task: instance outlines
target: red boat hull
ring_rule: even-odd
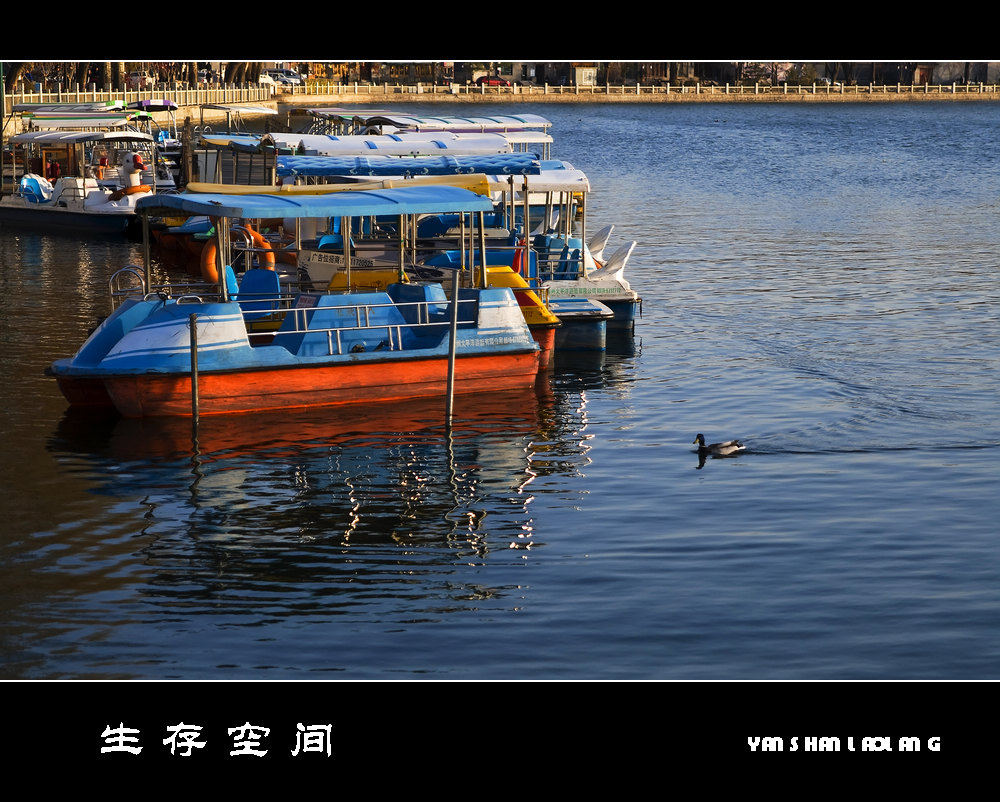
[[[448,359],[428,359],[344,364],[326,367],[299,367],[245,372],[200,374],[197,383],[199,415],[248,412],[346,404],[370,401],[393,401],[444,395],[447,390]],[[109,398],[122,415],[128,417],[167,416],[190,416],[194,412],[191,375],[150,374],[105,377],[104,382]],[[486,392],[532,387],[539,368],[539,351],[458,357],[455,370],[455,393]]]
[[[108,408],[113,407],[113,403],[108,393],[103,380],[97,379],[62,376],[57,376],[57,384],[61,392],[72,407]]]
[[[539,346],[540,350],[539,370],[544,370],[550,367],[553,353],[555,346],[555,336],[556,330],[555,326],[531,326],[530,331],[533,338]]]

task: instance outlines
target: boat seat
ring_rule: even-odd
[[[29,174],[22,177],[19,187],[20,194],[27,200],[32,203],[44,203],[51,199],[53,192],[52,184],[48,180],[36,175]]]
[[[238,294],[239,289],[234,270],[231,265],[226,265],[224,269],[225,273],[226,289],[228,297],[232,300],[235,300]]]
[[[444,235],[448,229],[458,224],[458,216],[437,214],[428,216],[420,219],[417,226],[417,238],[429,238],[440,237]]]
[[[553,280],[576,280],[580,275],[581,261],[582,253],[580,248],[572,248],[568,245],[563,248],[553,274]]]
[[[425,317],[441,322],[450,321],[450,303],[441,284],[423,284],[398,283],[388,286],[387,292],[394,303],[398,304],[397,309],[407,323],[415,324],[426,321]],[[414,305],[426,301],[426,307],[421,308]]]
[[[339,233],[334,233],[321,236],[316,247],[320,250],[332,250],[343,253],[344,243],[343,235]],[[350,251],[353,256],[355,253],[355,244],[353,238],[350,239]]]
[[[393,305],[388,292],[354,293],[348,295],[302,294],[297,301],[297,307],[308,309],[307,317],[308,331],[300,328],[302,317],[297,314],[287,314],[278,330],[279,338],[274,342],[300,357],[330,355],[332,346],[334,352],[343,354],[379,351],[389,347],[398,347],[397,335],[407,338],[409,327],[399,309]],[[358,328],[359,308],[367,307],[367,327]],[[331,337],[327,329],[339,330],[338,336]]]
[[[443,237],[461,226],[461,214],[445,213],[443,214],[429,215],[420,219],[417,225],[417,239]],[[502,215],[494,212],[484,214],[484,225],[487,229],[500,227],[503,221]],[[478,230],[478,219],[466,219],[466,228]]]
[[[278,309],[281,291],[280,278],[277,272],[273,270],[260,268],[253,268],[245,272],[241,280],[235,297],[244,315],[244,319],[248,321],[268,316]]]
[[[532,248],[537,251],[542,259],[552,259],[564,249],[567,245],[567,241],[561,236],[549,230],[548,232],[535,235],[532,241]]]

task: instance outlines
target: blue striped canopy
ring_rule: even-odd
[[[537,175],[540,171],[539,161],[533,154],[515,153],[491,154],[464,156],[433,156],[411,157],[389,156],[309,156],[281,155],[277,157],[276,169],[278,177],[392,176],[449,175],[481,173],[495,175]]]

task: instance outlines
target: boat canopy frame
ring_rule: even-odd
[[[107,144],[116,150],[130,145],[147,151],[156,159],[156,143],[154,137],[144,132],[128,129],[122,130],[84,131],[76,130],[40,130],[26,131],[8,138],[8,142],[23,147],[31,157],[37,153],[43,161],[46,154],[59,151],[66,162],[66,174],[85,179],[89,164],[86,155],[86,149],[96,147],[103,143]],[[17,162],[15,161],[12,177],[13,185],[16,187],[20,178],[17,174]],[[23,162],[24,174],[31,172],[29,159],[26,157]]]
[[[340,219],[342,225],[357,217],[397,216],[399,220],[399,268],[401,280],[405,273],[405,243],[408,236],[412,242],[416,218],[423,214],[460,213],[464,241],[466,214],[478,214],[479,248],[483,254],[486,250],[483,228],[484,215],[493,210],[493,201],[488,197],[466,188],[439,184],[420,184],[411,186],[311,194],[274,193],[264,194],[188,193],[150,196],[139,199],[136,204],[136,212],[142,220],[145,287],[152,287],[150,243],[150,216],[204,215],[214,220],[217,239],[216,265],[219,278],[218,289],[222,300],[229,300],[229,291],[225,279],[225,268],[231,252],[230,229],[235,221],[293,218],[296,222],[295,245],[300,243],[301,219]],[[350,271],[349,247],[345,244],[344,254]],[[482,270],[481,283],[486,286],[486,273]],[[465,269],[465,258],[457,269]]]
[[[552,125],[551,121],[537,114],[478,116],[471,117],[402,115],[389,113],[370,116],[365,121],[365,128],[376,129],[381,133],[385,133],[387,128],[392,132],[411,131],[426,131],[431,130],[461,132],[504,132],[534,129],[547,132]]]

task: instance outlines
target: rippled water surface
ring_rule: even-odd
[[[106,308],[106,280],[112,269],[142,258],[135,244],[0,230],[1,419],[3,428],[0,618],[0,677],[11,679],[953,679],[1000,678],[1000,504],[997,499],[1000,254],[1000,107],[993,103],[893,105],[594,105],[530,107],[554,121],[555,154],[587,172],[594,187],[588,227],[616,224],[610,247],[639,242],[626,273],[645,301],[633,338],[616,337],[604,355],[560,360],[532,394],[461,400],[451,437],[441,424],[440,404],[205,420],[194,443],[190,424],[105,420],[71,414],[43,369],[54,359],[71,354]],[[711,440],[741,437],[749,450],[736,458],[699,460],[690,442],[699,431]]]

